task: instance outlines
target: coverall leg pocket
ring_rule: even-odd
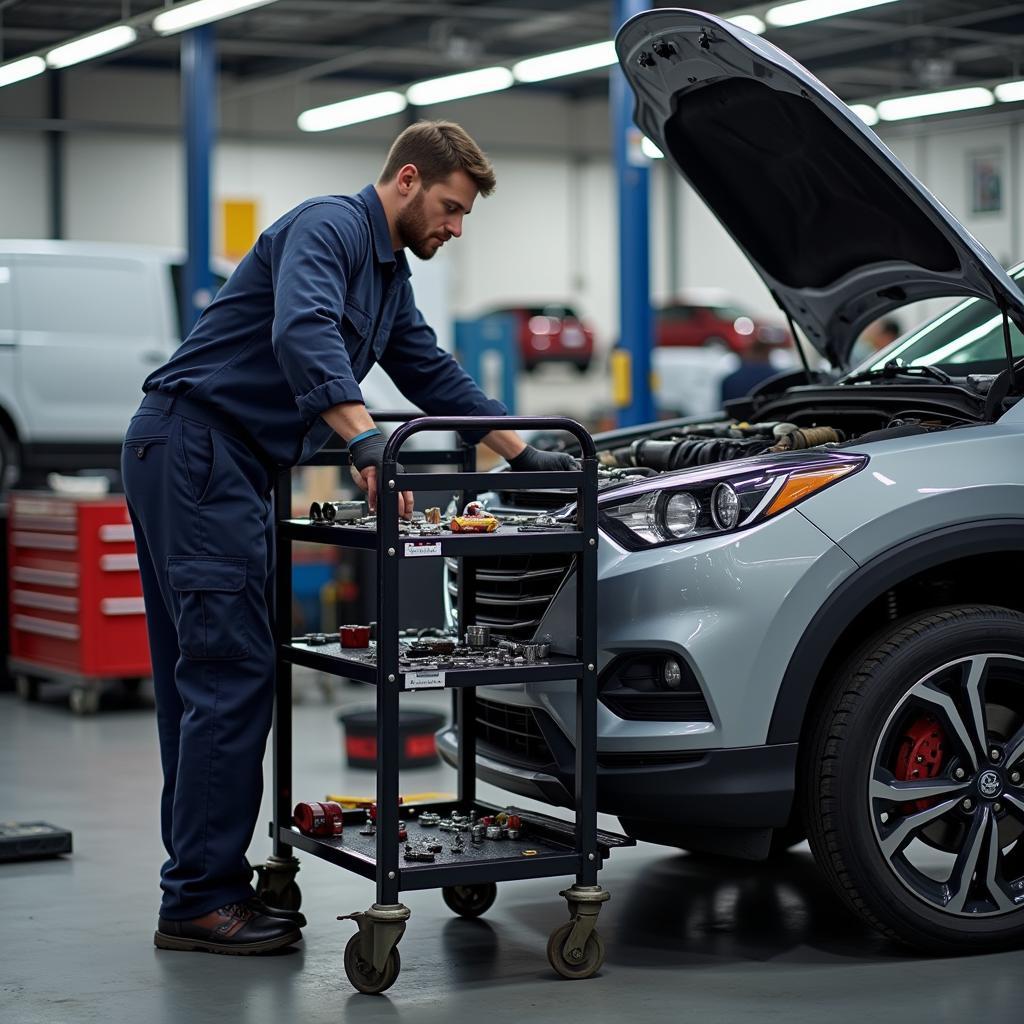
[[[176,626],[181,652],[186,658],[209,660],[241,659],[248,656],[250,650],[248,625],[249,613],[246,589],[247,566],[245,558],[198,555],[171,555],[167,561],[168,578],[174,597]]]

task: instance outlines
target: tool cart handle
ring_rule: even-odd
[[[403,423],[394,430],[387,442],[383,455],[383,462],[395,462],[404,442],[414,434],[423,431],[497,430],[508,429],[541,430],[560,430],[574,435],[580,444],[584,458],[596,459],[596,449],[590,433],[577,421],[564,417],[531,417],[521,416],[475,417],[471,416],[439,417],[424,416]]]

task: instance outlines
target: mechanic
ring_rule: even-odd
[[[502,416],[505,406],[487,397],[451,356],[442,350],[415,305],[405,248],[428,260],[448,241],[458,237],[478,195],[488,196],[496,186],[493,168],[475,142],[458,124],[418,122],[396,138],[378,181],[354,195],[317,197],[302,203],[263,232],[171,359],[143,382],[145,396],[126,433],[121,468],[137,545],[150,640],[163,774],[160,827],[168,857],[161,871],[162,900],[154,943],[160,948],[243,954],[275,949],[299,940],[303,915],[266,906],[254,894],[246,851],[252,838],[262,795],[262,761],[271,724],[276,670],[271,626],[273,549],[272,487],[278,470],[303,462],[336,432],[348,443],[353,473],[373,508],[385,441],[363,403],[358,382],[379,362],[407,398],[429,414]],[[572,457],[530,447],[512,430],[463,435],[486,444],[518,471],[575,468]],[[400,495],[400,512],[411,515],[413,495]]]

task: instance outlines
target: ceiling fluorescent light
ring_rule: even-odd
[[[877,112],[874,107],[866,104],[850,104],[849,108],[865,125],[872,126],[878,123],[879,117]]]
[[[0,65],[0,88],[32,77],[46,71],[46,61],[40,56],[31,56]]]
[[[389,91],[355,98],[307,110],[300,114],[297,122],[300,129],[307,132],[325,131],[398,113],[406,108],[407,101],[404,95],[398,92]]]
[[[183,31],[269,4],[275,0],[194,0],[196,1],[168,8],[155,16],[152,23],[154,30],[162,35],[169,35]]]
[[[664,157],[663,152],[648,138],[644,136],[641,141],[641,152],[650,159],[660,159]]]
[[[989,89],[981,87],[971,87],[928,94],[905,96],[882,101],[877,104],[877,113],[882,120],[891,121],[978,108],[992,105],[994,101],[993,93]]]
[[[995,87],[994,92],[996,99],[1002,102],[1012,102],[1024,100],[1024,81],[1017,81],[1015,82],[1004,83]],[[0,68],[0,75],[2,75],[3,68]]]
[[[506,67],[493,67],[429,80],[412,85],[405,91],[408,102],[416,106],[425,106],[502,90],[512,85],[514,81],[512,74]]]
[[[738,15],[726,19],[738,27],[754,34],[761,35],[766,31],[766,24],[762,19],[754,15]]]
[[[610,40],[527,59],[513,65],[512,72],[516,80],[520,82],[531,83],[608,67],[618,62],[614,42]]]
[[[135,29],[127,25],[119,25],[79,38],[50,50],[46,55],[46,62],[52,68],[62,68],[74,65],[112,52],[134,43],[138,37]]]
[[[777,27],[789,27],[817,20],[892,3],[897,0],[799,0],[796,2],[783,4],[769,9],[765,15],[765,19],[769,25]]]

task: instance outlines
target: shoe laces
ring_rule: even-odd
[[[255,912],[249,907],[242,903],[234,903],[225,905],[222,909],[223,912],[246,921],[255,916]]]

